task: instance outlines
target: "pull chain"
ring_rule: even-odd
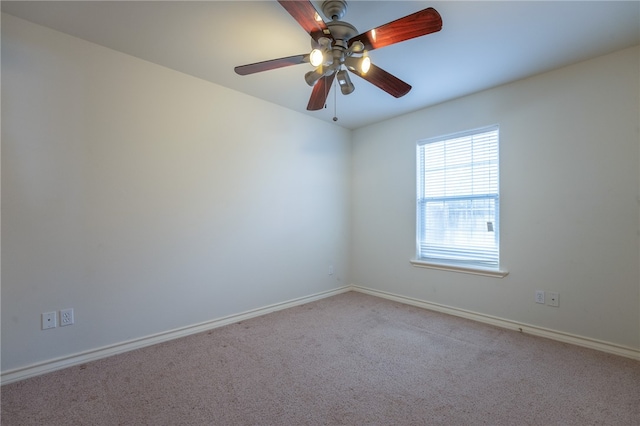
[[[338,121],[337,112],[337,83],[334,79],[334,115],[333,120],[334,122]]]

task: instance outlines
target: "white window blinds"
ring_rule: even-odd
[[[499,131],[497,126],[490,127],[418,142],[417,151],[418,172],[417,217],[417,259],[438,263],[466,265],[497,269],[499,265],[499,173],[498,150]]]

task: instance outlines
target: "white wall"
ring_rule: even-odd
[[[355,284],[443,305],[634,348],[640,349],[640,291],[638,231],[639,219],[639,48],[632,48],[443,104],[355,131],[353,139],[352,274]],[[501,206],[501,263],[510,275],[502,279],[418,268],[408,263],[415,254],[415,146],[417,140],[479,127],[496,123],[500,124]],[[533,303],[535,289],[560,292],[560,306],[556,308]]]
[[[2,372],[182,327],[336,288],[348,283],[350,133],[346,130],[212,84],[3,14],[2,23]],[[76,324],[45,331],[40,330],[40,313],[74,307]],[[335,265],[336,275],[328,276],[329,264]]]
[[[198,79],[4,15],[2,25],[2,372],[296,298],[353,283],[371,288],[640,349],[639,195],[639,56],[637,47],[491,90],[358,130],[353,133]],[[415,144],[416,140],[495,123],[501,125],[502,219],[502,265],[511,272],[504,280],[411,267],[415,241]],[[74,307],[76,325],[40,331],[40,313]],[[535,289],[560,292],[560,308],[537,305],[532,301]],[[328,264],[336,265],[336,276],[327,276]]]

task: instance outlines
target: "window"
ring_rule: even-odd
[[[499,270],[499,167],[498,154],[499,132],[498,125],[451,135],[419,141],[417,147],[417,262],[471,269],[476,268],[494,270]]]

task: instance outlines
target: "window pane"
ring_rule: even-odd
[[[498,250],[498,243],[495,230],[496,226],[496,199],[463,199],[459,200],[439,201],[424,202],[424,218],[422,234],[427,237],[422,245],[423,257],[441,258],[449,258],[453,260],[467,260],[471,256],[484,262],[489,261],[491,257],[496,255]]]
[[[498,127],[420,142],[418,148],[418,257],[424,259],[433,259],[445,261],[469,263],[481,266],[498,266],[499,243],[498,230],[499,193],[498,168]]]

